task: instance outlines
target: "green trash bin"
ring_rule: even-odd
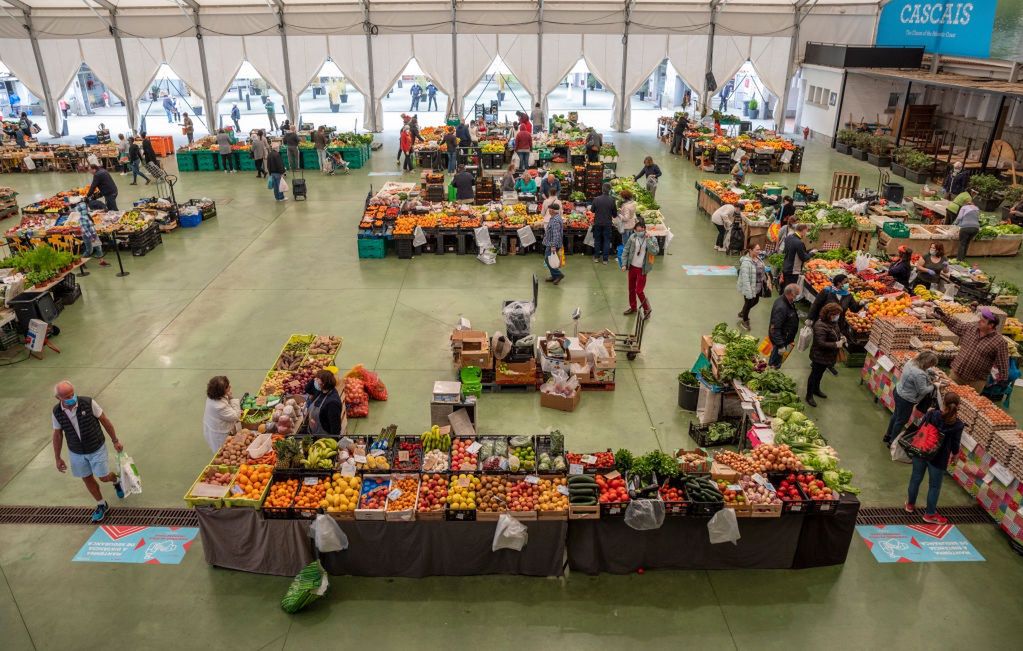
[[[477,397],[481,397],[482,389],[482,368],[474,366],[469,366],[461,369],[460,374],[460,378],[462,385],[462,391],[464,395],[473,395]]]

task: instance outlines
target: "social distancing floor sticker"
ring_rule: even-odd
[[[985,561],[984,557],[979,553],[955,525],[920,524],[916,525],[860,525],[855,528],[879,563],[909,563]]]
[[[193,527],[155,527],[102,525],[96,529],[72,560],[80,562],[127,563],[150,564],[179,564],[192,544],[199,530]]]

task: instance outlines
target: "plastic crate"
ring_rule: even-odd
[[[198,212],[193,213],[184,213],[179,216],[179,225],[183,228],[191,228],[199,226],[202,221],[202,215]]]
[[[196,165],[196,170],[201,171],[214,171],[218,169],[216,158],[213,152],[207,151],[199,151],[194,153]]]
[[[251,156],[250,152],[246,151],[240,151],[236,153],[235,162],[238,170],[243,171],[255,171],[256,169],[255,161]]]
[[[222,506],[229,489],[230,485],[234,483],[234,477],[228,485],[223,486],[222,496],[216,497],[196,497],[191,495],[192,491],[210,469],[214,469],[218,472],[225,473],[229,472],[236,476],[237,469],[226,465],[211,465],[203,468],[203,469],[185,494],[183,498],[187,505],[194,507],[201,506],[210,506],[218,508]]]
[[[176,161],[179,172],[196,171],[197,167],[196,158],[194,152],[188,151],[179,151],[176,155]]]
[[[386,241],[382,238],[377,238],[371,239],[367,238],[357,239],[358,247],[358,254],[360,259],[381,259],[385,257],[385,247]]]
[[[908,238],[910,235],[910,230],[908,226],[901,222],[890,221],[883,224],[883,231],[892,238]]]
[[[722,421],[732,426],[734,432],[732,436],[725,440],[713,441],[709,441],[708,436],[709,430],[711,425],[701,425],[691,422],[689,425],[689,435],[696,443],[700,447],[711,447],[731,445],[738,443],[740,435],[739,428],[741,420],[732,418],[727,418]]]

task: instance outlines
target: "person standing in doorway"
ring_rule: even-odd
[[[532,126],[534,132],[541,132],[545,131],[545,123],[543,111],[539,102],[536,102],[531,112],[530,119]]]
[[[327,165],[326,150],[328,139],[324,128],[321,124],[312,135],[312,141],[317,154],[318,164],[322,173],[328,172]]]
[[[649,319],[652,314],[652,309],[645,295],[645,287],[648,274],[652,268],[655,257],[659,252],[659,246],[656,238],[647,236],[645,224],[642,220],[638,220],[635,224],[632,235],[628,239],[624,247],[622,255],[622,269],[628,273],[629,308],[623,312],[626,316],[637,312],[637,303],[642,306],[644,319]]]
[[[284,163],[280,155],[279,151],[273,148],[268,148],[266,160],[266,170],[269,175],[272,190],[274,194],[275,200],[279,202],[288,200],[286,196],[280,189],[280,183],[282,178],[286,175]]]
[[[428,104],[427,111],[434,110],[439,110],[436,97],[438,90],[436,86],[431,82],[427,85],[426,92],[427,92]]]
[[[194,127],[193,122],[187,112],[183,114],[182,130],[188,141],[189,145],[193,144],[194,138]]]
[[[232,109],[230,114],[232,121],[234,125],[235,133],[240,134],[241,133],[240,122],[240,110],[237,104],[233,104]]]
[[[265,161],[269,145],[265,137],[263,130],[257,130],[251,139],[251,152],[254,160],[257,173],[257,178],[262,178],[266,177]]]
[[[230,137],[226,129],[220,129],[216,137],[221,164],[221,167],[225,173],[235,173],[233,158],[233,153],[231,145]]]
[[[611,232],[613,221],[618,215],[618,211],[615,200],[610,196],[610,184],[604,183],[602,187],[602,193],[592,201],[591,209],[594,214],[592,229],[594,244],[593,262],[607,264],[611,242]]]
[[[145,179],[148,185],[151,181],[144,173],[140,171],[140,166],[143,161],[143,155],[142,150],[138,143],[138,139],[132,139],[129,149],[129,161],[133,175],[133,179],[130,184],[137,185],[137,180],[139,176]]]
[[[274,131],[279,129],[275,113],[275,108],[273,100],[267,95],[265,99],[264,106],[269,122],[269,131]]]
[[[288,167],[292,170],[298,169],[300,165],[299,148],[300,140],[295,126],[291,126],[284,135],[283,142],[287,149],[288,161]]]
[[[420,101],[422,92],[422,89],[419,84],[414,82],[410,88],[411,102],[409,111],[418,111]]]
[[[123,447],[116,434],[114,426],[99,404],[90,397],[77,395],[72,384],[66,380],[56,384],[55,393],[58,402],[52,409],[52,440],[56,469],[64,474],[68,467],[62,457],[63,443],[67,444],[72,475],[81,479],[97,504],[91,518],[93,522],[100,522],[105,518],[109,507],[96,480],[113,484],[118,499],[124,497],[117,475],[109,469],[107,448],[105,444],[104,430],[118,452],[123,452]]]

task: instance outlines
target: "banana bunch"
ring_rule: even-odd
[[[434,425],[431,429],[422,433],[420,437],[424,452],[432,450],[449,451],[451,446],[451,437],[449,433],[441,434],[439,426]]]
[[[305,459],[302,463],[303,467],[309,469],[320,469],[318,470],[331,469],[334,465],[334,458],[338,453],[336,440],[329,438],[322,438],[313,443],[309,448]]]

